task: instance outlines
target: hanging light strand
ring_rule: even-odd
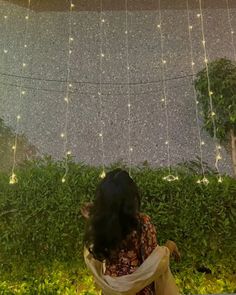
[[[188,27],[188,31],[190,50],[190,58],[192,74],[192,81],[194,96],[195,104],[195,108],[197,127],[198,135],[199,147],[200,161],[202,174],[203,178],[196,181],[199,182],[197,183],[204,181],[202,182],[207,182],[207,180],[205,176],[205,171],[203,163],[203,148],[204,142],[202,139],[200,124],[199,109],[199,103],[197,99],[197,95],[196,90],[194,86],[194,78],[196,73],[195,70],[195,64],[193,56],[193,40],[192,33],[193,27],[191,24],[190,19],[189,0],[186,0],[187,15]]]
[[[29,26],[30,8],[31,2],[32,1],[28,0],[27,11],[25,17],[25,21],[26,21],[24,34],[23,43],[24,48],[23,49],[23,55],[21,69],[21,74],[19,92],[20,103],[22,98],[25,94],[26,92],[27,91],[23,90],[22,84],[23,80],[22,77],[27,65],[25,61],[26,54],[26,50],[28,46],[27,43],[27,39]],[[14,141],[14,145],[12,146],[13,154],[13,161],[11,175],[9,181],[10,184],[16,184],[18,181],[17,175],[15,174],[16,160],[16,156],[18,140],[18,136],[20,123],[21,116],[19,113],[16,117],[16,129]],[[5,49],[5,53],[7,53],[7,49]]]
[[[168,104],[167,95],[166,74],[166,64],[167,62],[164,56],[164,36],[162,26],[162,19],[161,4],[161,0],[158,0],[159,20],[159,22],[157,26],[159,30],[160,34],[161,53],[162,71],[162,80],[163,96],[161,100],[162,104],[164,102],[165,113],[166,125],[166,139],[165,143],[167,147],[167,159],[169,175],[163,177],[163,179],[169,181],[173,181],[178,180],[178,176],[172,175],[171,172],[171,168],[170,157],[171,159],[170,152],[170,144],[169,125],[169,121]]]
[[[215,166],[218,176],[218,182],[222,182],[222,177],[220,176],[219,165],[218,167],[219,160],[221,160],[222,159],[221,152],[220,153],[221,148],[219,144],[217,142],[216,127],[216,123],[215,118],[216,114],[214,110],[213,105],[212,97],[214,94],[211,89],[211,83],[209,74],[208,59],[206,45],[205,33],[204,28],[203,12],[202,7],[202,2],[203,1],[199,0],[199,4],[200,14],[196,15],[200,18],[201,24],[202,43],[203,47],[204,55],[204,60],[206,67],[206,71],[208,86],[208,93],[210,109],[210,115],[213,127],[213,135],[215,146]]]
[[[232,20],[230,19],[232,19],[229,5],[229,1],[227,0],[226,1],[227,11],[228,21],[230,29],[231,39],[232,46],[234,59],[236,62],[236,50],[235,46],[234,37],[235,32],[234,32],[232,24]]]
[[[68,159],[72,152],[68,150],[68,132],[69,118],[70,98],[71,89],[73,85],[71,84],[70,79],[70,68],[71,64],[72,44],[74,40],[73,36],[72,35],[72,15],[73,9],[75,6],[72,0],[70,0],[69,3],[69,21],[68,25],[69,29],[68,38],[68,45],[67,66],[66,87],[66,94],[64,98],[64,102],[66,103],[65,118],[65,124],[64,131],[65,132],[61,133],[61,137],[64,141],[63,148],[63,152],[65,156],[65,172],[62,178],[62,183],[66,182],[66,180],[69,170]]]
[[[102,158],[102,171],[100,175],[100,178],[104,178],[106,176],[105,167],[105,160],[104,141],[104,131],[105,123],[103,119],[103,114],[102,95],[102,90],[103,92],[102,85],[103,63],[103,59],[105,56],[104,52],[103,51],[103,27],[105,23],[105,19],[103,17],[103,2],[104,1],[100,0],[100,16],[99,20],[100,36],[100,57],[99,76],[99,90],[98,94],[100,106],[100,121],[101,131],[99,134],[101,140]]]
[[[125,27],[126,45],[126,62],[127,80],[127,86],[128,94],[127,92],[128,104],[128,147],[128,152],[129,170],[129,174],[131,177],[131,153],[133,152],[133,148],[131,146],[131,110],[130,91],[130,70],[129,51],[129,35],[128,16],[128,5],[127,0],[125,0]]]

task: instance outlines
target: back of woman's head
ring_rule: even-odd
[[[88,228],[85,237],[86,246],[91,246],[93,255],[98,259],[101,260],[109,258],[111,250],[116,249],[129,233],[138,228],[138,223],[137,214],[140,208],[140,199],[137,186],[126,171],[120,169],[116,169],[106,174],[108,175],[100,182],[96,190],[95,200],[93,209],[91,211],[91,215]]]

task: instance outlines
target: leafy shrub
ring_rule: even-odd
[[[99,175],[102,169],[74,163],[71,158],[69,165],[68,182],[62,184],[61,179],[64,172],[64,162],[53,162],[49,157],[44,159],[27,162],[18,169],[17,174],[20,183],[13,186],[8,185],[8,175],[0,173],[0,267],[1,273],[0,294],[77,294],[98,294],[85,268],[82,257],[82,250],[84,226],[84,221],[80,213],[81,204],[87,201],[93,200],[95,189],[100,180]],[[168,239],[175,240],[182,254],[182,261],[178,264],[172,263],[172,267],[181,290],[191,294],[229,291],[234,292],[236,288],[235,277],[236,264],[235,257],[236,242],[235,235],[236,199],[236,181],[228,176],[223,177],[223,183],[218,183],[213,173],[208,175],[209,182],[207,186],[195,183],[199,176],[184,169],[178,168],[179,181],[165,182],[162,177],[168,173],[165,169],[152,169],[148,167],[132,168],[131,174],[134,180],[138,185],[142,199],[142,210],[151,216],[157,230],[159,244],[163,244]],[[119,163],[110,166],[107,170],[118,167],[127,168]]]

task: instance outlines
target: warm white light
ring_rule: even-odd
[[[166,60],[162,60],[163,64],[166,64]]]
[[[13,172],[12,175],[10,177],[9,183],[11,184],[15,184],[19,181],[18,180],[15,174]]]
[[[68,103],[69,102],[68,97],[65,97],[64,100],[65,101]]]
[[[25,93],[25,91],[22,91],[21,94],[24,95]]]
[[[27,44],[25,44],[24,47],[27,48]]]
[[[71,4],[71,8],[74,8],[75,6],[72,2]]]
[[[26,67],[26,63],[23,63],[22,66],[25,67]]]
[[[200,18],[201,16],[201,14],[197,14],[197,17]]]
[[[203,141],[201,141],[201,145],[205,145],[205,142]]]
[[[196,65],[194,64],[196,63],[192,62],[192,66]]]
[[[72,37],[70,37],[70,41],[74,41],[74,38]]]
[[[25,18],[27,21],[29,18],[28,14]]]
[[[130,147],[130,151],[133,151],[133,149],[134,148]]]
[[[215,116],[216,115],[215,112],[211,112],[211,116]]]
[[[65,134],[63,133],[61,133],[61,138],[64,138],[65,136]]]
[[[223,181],[222,177],[219,177],[218,182],[220,183],[224,182]]]
[[[131,106],[130,102],[128,105],[129,109]]]
[[[169,143],[169,141],[166,141],[165,144],[168,145]]]
[[[190,24],[189,29],[192,30],[193,28],[192,24],[191,26]]]
[[[104,57],[104,53],[101,53],[101,56]]]
[[[209,95],[213,95],[213,92],[211,91],[210,90]]]
[[[234,31],[231,31],[231,34],[234,34]]]
[[[101,22],[104,23],[105,21],[105,19],[102,19]]]
[[[12,146],[12,150],[16,150],[16,146],[14,146],[16,145]]]
[[[163,102],[165,102],[165,99],[163,98],[160,100]]]
[[[4,18],[5,19],[7,19],[9,17],[5,15]]]
[[[20,120],[21,118],[21,116],[19,114],[17,117],[17,120]]]
[[[222,159],[221,155],[217,155],[216,160],[218,161]]]
[[[61,181],[63,182],[61,183],[65,183],[66,179],[63,177]]]
[[[69,87],[72,87],[72,84],[70,82]]]
[[[126,29],[125,34],[128,34],[128,31]]]
[[[106,174],[104,170],[100,175],[100,178],[105,178]]]
[[[208,63],[208,59],[205,58],[204,61],[206,63]]]
[[[102,137],[104,135],[101,133],[99,133],[99,136]]]
[[[67,155],[71,155],[72,153],[73,152],[69,151],[68,150]]]
[[[159,28],[161,28],[161,25],[159,24],[156,26]]]
[[[9,51],[5,49],[4,48],[4,53],[7,53]]]
[[[204,46],[206,42],[206,41],[204,39],[202,42]]]

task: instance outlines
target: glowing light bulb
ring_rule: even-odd
[[[26,17],[25,15],[25,19],[28,20],[29,18],[28,14]]]
[[[202,180],[203,183],[207,185],[208,183],[209,185],[209,181],[205,176]]]
[[[104,53],[101,53],[101,57],[104,57]]]
[[[125,34],[128,34],[128,31],[126,29]]]
[[[234,34],[234,31],[231,31],[231,34]]]
[[[104,23],[105,21],[105,19],[102,19],[101,22]]]
[[[17,117],[17,120],[20,120],[21,118],[21,116],[19,114]]]
[[[69,87],[72,87],[72,84],[70,82]]]
[[[19,181],[18,180],[15,174],[13,172],[12,175],[10,177],[9,183],[11,184],[15,184]]]
[[[6,49],[4,49],[4,53],[8,53],[8,50]]]
[[[60,136],[62,137],[60,138],[62,138],[66,137],[65,136],[64,132],[63,134],[62,132]]]
[[[71,155],[73,153],[71,151],[67,151],[67,155]]]
[[[70,41],[74,41],[74,38],[72,37],[70,37]]]
[[[211,115],[212,117],[216,115],[215,112],[211,112]]]
[[[75,4],[71,3],[71,8],[74,8],[75,6]]]
[[[102,137],[104,135],[101,133],[99,133],[99,136]]]
[[[27,48],[27,44],[24,44],[24,47]]]
[[[197,17],[200,18],[201,16],[201,14],[197,14]]]
[[[165,99],[163,98],[160,100],[163,102],[165,102]]]
[[[21,94],[23,95],[27,92],[24,91],[22,91]]]
[[[199,103],[198,99],[196,102],[197,106]]]
[[[161,28],[161,25],[159,24],[156,26],[159,28]]]
[[[169,141],[166,141],[165,144],[168,145],[169,143]]]
[[[162,60],[163,64],[166,64],[166,60]]]
[[[133,151],[133,149],[134,148],[130,147],[130,151]]]
[[[100,175],[100,178],[105,178],[106,174],[104,170]]]
[[[5,15],[4,18],[5,19],[7,19],[9,17]]]
[[[12,147],[12,150],[16,150],[16,146],[14,144]]]
[[[128,105],[129,109],[131,106],[130,102]]]
[[[222,183],[223,182],[223,178],[220,176],[218,180],[219,183]]]
[[[189,29],[192,30],[193,28],[192,24],[191,26],[190,24]]]
[[[202,40],[203,45],[205,45],[206,41],[204,40]]]
[[[68,103],[69,101],[67,96],[66,98],[65,96],[64,101]]]
[[[204,60],[205,63],[208,63],[208,59],[206,57]]]
[[[195,64],[195,62],[192,62],[192,66],[196,65]]]
[[[205,145],[205,142],[203,141],[201,141],[201,145]]]
[[[211,91],[210,90],[209,95],[213,95],[213,92]]]
[[[63,182],[61,183],[65,183],[66,181],[67,180],[63,177],[61,181]]]

